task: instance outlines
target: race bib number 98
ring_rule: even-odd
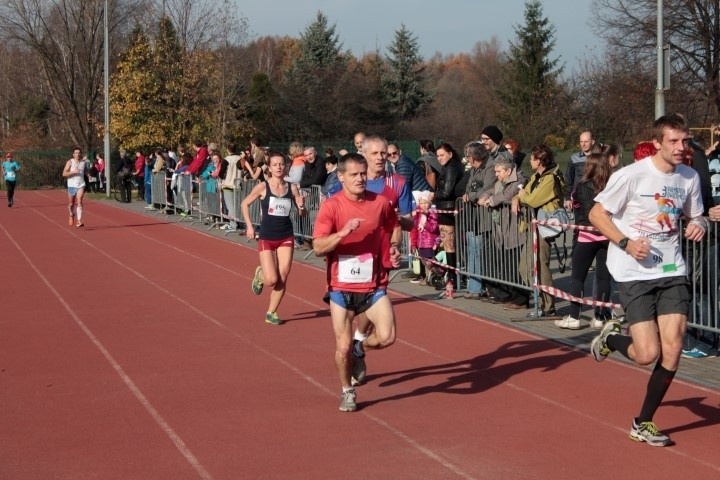
[[[291,200],[287,198],[280,198],[272,196],[269,199],[268,214],[274,216],[286,217],[290,215],[291,205]]]

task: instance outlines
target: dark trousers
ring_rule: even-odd
[[[420,265],[420,277],[426,277],[426,270],[425,263],[424,259],[434,259],[434,249],[430,248],[418,248],[418,254],[421,258]]]
[[[16,181],[12,180],[5,180],[5,183],[8,191],[7,196],[8,204],[11,205],[13,204],[14,200],[13,200],[16,183]]]
[[[131,181],[128,179],[123,179],[120,183],[121,194],[121,198],[122,202],[127,203],[131,203]]]
[[[608,301],[610,296],[610,276],[607,266],[607,258],[608,240],[597,242],[576,242],[573,250],[572,259],[572,272],[571,281],[568,294],[579,298],[582,294],[589,269],[595,259],[596,268],[595,272],[597,288],[595,295],[595,300]],[[582,305],[579,303],[572,302],[570,308],[570,315],[574,318],[579,318]]]
[[[501,260],[501,265],[495,273],[500,279],[517,284],[521,283],[518,269],[519,257],[519,253],[518,248],[507,248],[503,247]],[[511,300],[519,305],[527,304],[529,299],[529,294],[526,290],[501,283],[491,282],[487,282],[490,295],[505,300]],[[493,245],[496,249],[499,247]]]

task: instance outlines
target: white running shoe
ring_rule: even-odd
[[[580,320],[572,317],[569,315],[567,315],[562,318],[554,321],[555,326],[559,327],[559,328],[576,330],[580,328]]]

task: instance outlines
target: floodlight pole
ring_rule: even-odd
[[[665,69],[669,67],[669,65],[665,65],[665,59],[663,41],[663,0],[657,0],[657,85],[655,95],[655,115],[656,119],[664,115],[665,113],[665,94],[664,89],[666,88],[665,81]]]
[[[104,5],[104,151],[106,191],[107,196],[111,197],[111,177],[110,173],[112,169],[110,155],[110,133],[109,96],[109,24],[108,17],[109,11],[108,0],[104,0]]]

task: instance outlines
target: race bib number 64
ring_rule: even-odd
[[[338,281],[345,283],[367,283],[372,280],[373,268],[373,257],[371,254],[359,255],[361,256],[339,255],[339,260]]]

